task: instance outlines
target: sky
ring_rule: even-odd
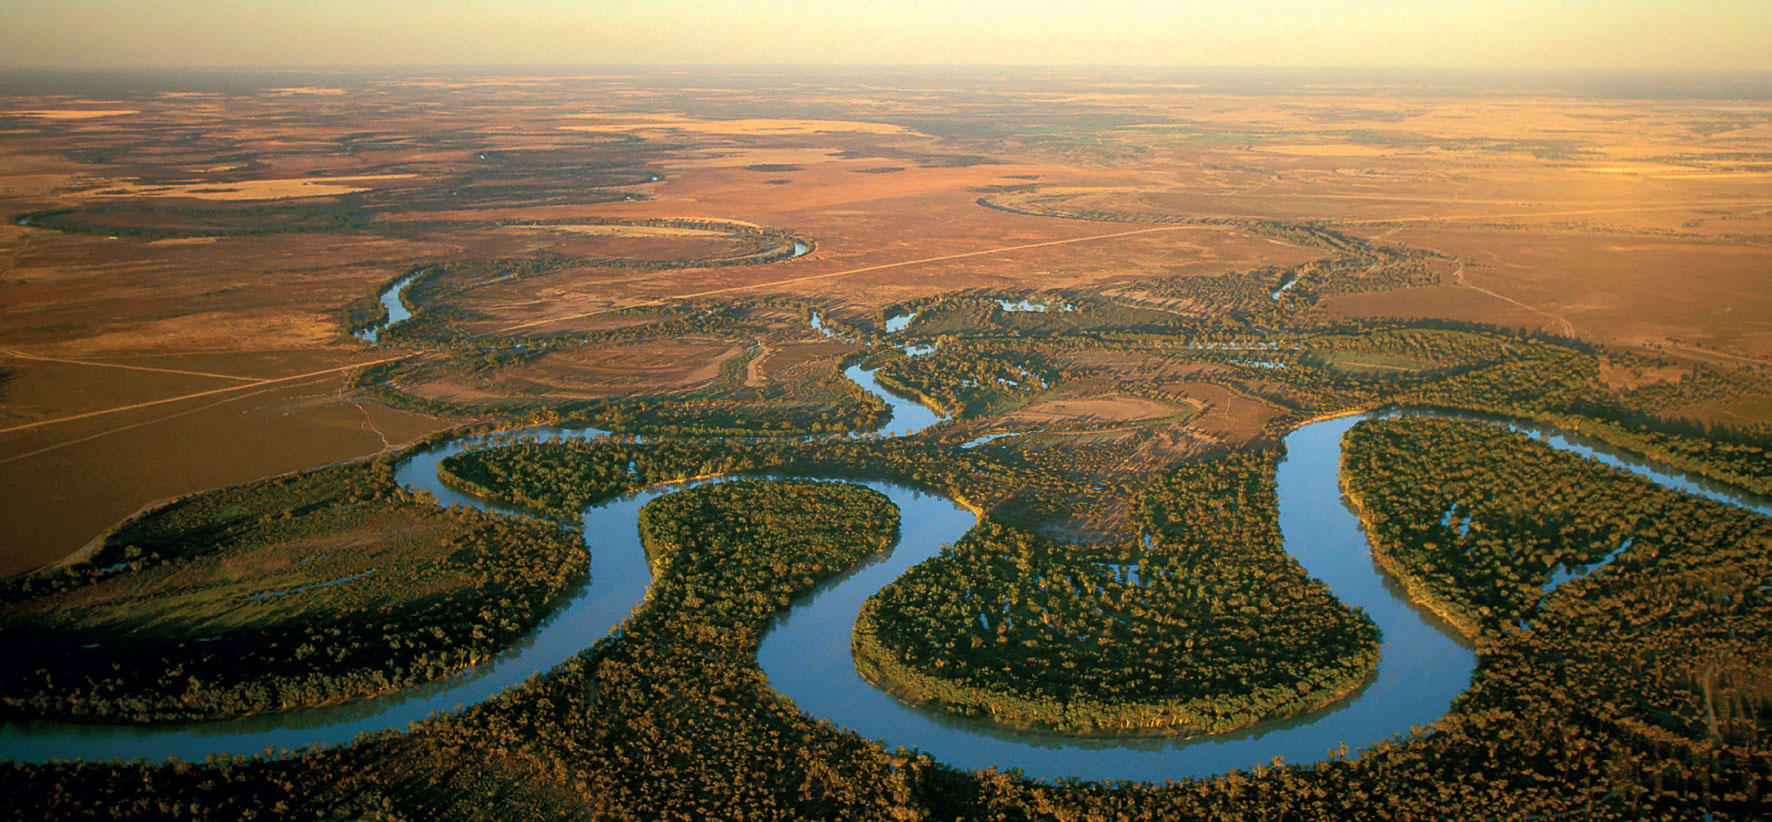
[[[1096,0],[1087,3],[1050,0],[773,0],[765,3],[722,0],[0,0],[0,68],[92,68],[253,66],[791,64],[1401,67],[1536,69],[1772,70],[1772,0]]]

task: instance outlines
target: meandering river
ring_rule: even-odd
[[[861,679],[851,659],[849,638],[864,599],[961,536],[976,522],[973,513],[943,496],[888,482],[859,482],[888,496],[901,512],[901,538],[895,548],[826,583],[778,617],[762,641],[758,660],[774,687],[810,715],[831,720],[891,747],[913,748],[965,769],[1018,768],[1031,777],[1144,780],[1205,776],[1267,764],[1277,757],[1296,764],[1324,759],[1342,746],[1354,751],[1434,722],[1469,684],[1475,655],[1457,632],[1410,601],[1391,577],[1374,564],[1358,520],[1345,503],[1338,484],[1342,434],[1378,411],[1312,422],[1289,433],[1277,480],[1280,525],[1286,550],[1344,602],[1363,608],[1380,627],[1383,645],[1376,671],[1353,695],[1306,715],[1204,737],[1076,737],[1007,729],[902,702]],[[608,635],[642,602],[651,579],[637,530],[637,513],[646,502],[687,486],[728,480],[718,478],[652,488],[595,505],[583,514],[583,532],[593,555],[591,579],[519,645],[468,671],[401,692],[345,704],[219,721],[132,726],[33,721],[0,724],[0,757],[19,761],[202,758],[214,753],[243,754],[349,742],[362,733],[402,728],[427,716],[480,702],[564,662]],[[1668,487],[1772,515],[1771,504],[1557,430],[1525,423],[1488,420],[1524,431],[1559,449],[1600,459]],[[408,455],[396,469],[399,484],[431,492],[442,505],[461,504],[507,513],[519,512],[455,491],[439,482],[435,468],[446,457],[497,442],[496,435],[463,438]],[[878,434],[908,437],[945,419],[915,402],[888,393],[859,365],[844,373],[889,404],[894,416]],[[547,439],[593,439],[604,431],[541,428],[518,432]],[[392,318],[404,280],[382,295]]]

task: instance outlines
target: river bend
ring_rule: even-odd
[[[886,495],[901,510],[901,539],[895,547],[826,583],[778,616],[762,641],[758,660],[773,686],[808,714],[846,726],[889,747],[915,748],[953,766],[1019,768],[1030,777],[1152,781],[1211,775],[1268,764],[1278,756],[1293,764],[1322,760],[1344,744],[1354,751],[1437,721],[1469,683],[1476,657],[1460,634],[1408,599],[1398,584],[1372,560],[1362,529],[1340,493],[1341,435],[1372,412],[1311,422],[1289,433],[1276,479],[1280,525],[1285,549],[1344,602],[1365,609],[1381,629],[1382,647],[1376,670],[1361,690],[1313,713],[1204,737],[1076,737],[1009,729],[901,702],[860,678],[849,653],[853,624],[864,599],[964,534],[977,521],[971,512],[945,497],[889,482],[858,482]],[[138,759],[200,761],[212,753],[239,754],[347,743],[363,733],[402,728],[434,714],[482,702],[570,659],[616,629],[644,599],[651,578],[637,530],[637,516],[645,502],[691,485],[727,481],[719,478],[654,487],[592,506],[583,514],[583,532],[593,554],[591,579],[520,644],[469,670],[398,693],[349,703],[220,721],[134,726],[35,721],[0,723],[0,757],[21,761]],[[1522,431],[1556,448],[1601,460],[1667,487],[1772,515],[1772,505],[1560,431],[1528,423],[1486,420]],[[432,493],[442,505],[462,504],[502,513],[521,513],[459,492],[440,483],[435,468],[446,457],[496,443],[498,434],[462,438],[409,454],[395,469],[399,484]],[[845,373],[893,407],[893,417],[881,434],[906,437],[944,420],[918,403],[888,393],[859,366]],[[603,437],[597,430],[542,428],[517,432],[549,441]],[[1468,415],[1405,412],[1468,419]]]

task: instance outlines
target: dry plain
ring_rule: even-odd
[[[762,74],[702,85],[667,73],[648,77],[340,77],[337,90],[241,89],[210,93],[10,93],[0,107],[0,477],[0,574],[58,562],[121,518],[156,500],[398,448],[436,431],[495,416],[495,399],[674,398],[722,384],[722,366],[742,362],[734,387],[774,402],[816,402],[851,348],[821,340],[790,306],[815,306],[836,320],[874,328],[894,306],[951,295],[1011,293],[1097,297],[1124,309],[1185,317],[1217,309],[1158,293],[1150,284],[1197,278],[1243,279],[1267,290],[1272,272],[1326,258],[1322,247],[1254,228],[1258,220],[1313,224],[1424,255],[1426,275],[1408,282],[1322,295],[1305,313],[1318,320],[1451,320],[1542,331],[1652,356],[1673,374],[1690,364],[1763,375],[1772,349],[1772,107],[1689,97],[1626,99],[1561,92],[1331,87],[1258,89],[1162,82],[1102,83],[1067,77],[901,78],[896,91]],[[1117,449],[1101,476],[1144,475],[1204,448],[1259,440],[1288,388],[1209,367],[1177,370],[1117,354],[1077,352],[1070,387],[963,421],[968,432],[1054,419],[1109,430],[1076,447]],[[354,318],[386,283],[425,265],[452,269],[414,299],[464,339],[555,336],[647,327],[718,305],[749,303],[751,313],[731,323],[441,377],[411,390],[449,409],[394,409],[355,382],[364,367],[391,359],[426,361],[424,347],[371,346],[351,336]],[[1772,400],[1693,398],[1678,414],[1762,433],[1772,421]],[[791,235],[811,247],[802,257],[729,265]],[[1079,405],[1082,381],[1115,399]]]

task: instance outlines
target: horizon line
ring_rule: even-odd
[[[1011,63],[946,63],[692,62],[604,63],[585,62],[483,63],[179,64],[62,65],[56,64],[0,65],[0,73],[56,71],[76,72],[181,71],[300,71],[331,72],[362,71],[564,69],[630,70],[746,69],[750,70],[835,69],[868,70],[982,70],[1003,69],[1129,71],[1268,71],[1449,72],[1475,74],[1587,73],[1631,75],[1772,75],[1772,68],[1688,68],[1617,66],[1467,66],[1445,65],[1266,64]]]

